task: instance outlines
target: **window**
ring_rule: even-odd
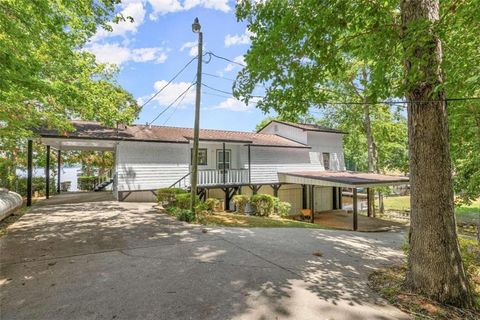
[[[217,169],[230,169],[231,161],[231,150],[227,149],[225,151],[225,164],[224,162],[223,149],[219,150],[217,150]]]
[[[208,153],[206,148],[203,148],[198,150],[198,165],[207,165],[207,153]],[[191,163],[193,163],[193,147],[191,150]]]
[[[323,159],[323,163],[325,170],[330,170],[330,153],[322,153]]]

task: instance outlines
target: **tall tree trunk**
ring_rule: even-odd
[[[449,154],[446,104],[444,91],[437,89],[444,82],[441,68],[442,54],[441,40],[435,35],[432,24],[439,19],[439,0],[401,0],[401,9],[406,77],[408,108],[411,198],[411,223],[410,246],[406,284],[413,290],[424,294],[438,301],[458,306],[472,306],[472,300],[459,250],[455,222],[450,158]]]
[[[374,143],[371,126],[370,111],[370,105],[366,104],[364,106],[364,122],[365,130],[367,141],[367,146],[368,168],[368,172],[372,173],[375,171],[374,164],[375,161],[374,156],[375,151],[374,148]],[[368,192],[368,199],[367,203],[369,207],[367,212],[375,216],[374,192]],[[363,76],[366,77],[366,75]]]

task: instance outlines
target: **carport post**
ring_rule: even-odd
[[[372,216],[371,207],[371,188],[367,188],[367,216],[370,217]]]
[[[28,140],[27,145],[27,206],[31,206],[32,204],[32,161],[33,159],[32,140]]]
[[[58,150],[57,153],[57,193],[60,194],[60,190],[61,190],[60,186],[61,176],[61,150]]]
[[[342,202],[343,192],[343,188],[341,187],[339,187],[337,188],[338,192],[338,209],[342,209]]]
[[[333,195],[332,204],[333,202],[332,209],[334,210],[338,209],[338,203],[337,198],[338,194],[337,189],[336,187],[332,187],[332,197]]]
[[[307,185],[303,184],[305,185],[302,185],[302,209],[307,209]]]
[[[50,191],[50,147],[48,144],[46,147],[46,159],[45,176],[46,180],[45,178],[46,187],[45,185],[46,195],[46,199],[49,199]]]
[[[311,191],[310,198],[311,206],[310,204],[311,210],[311,223],[314,223],[314,216],[315,212],[314,203],[315,205],[314,188],[316,186],[312,185],[310,187],[310,193]]]
[[[358,227],[358,217],[357,206],[358,208],[357,199],[357,188],[353,188],[353,230],[356,231],[357,231]]]

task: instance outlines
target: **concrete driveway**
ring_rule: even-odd
[[[7,319],[352,319],[408,319],[406,315],[388,305],[367,287],[367,276],[375,268],[397,262],[403,258],[399,247],[403,238],[403,233],[364,233],[311,229],[271,229],[211,228],[204,234],[201,227],[180,223],[156,211],[151,203],[118,203],[102,194],[67,195],[55,197],[39,203],[11,227],[7,235],[0,239],[0,319]],[[320,252],[322,256],[314,256],[313,252]]]

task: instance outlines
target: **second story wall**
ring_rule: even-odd
[[[307,136],[306,132],[301,129],[285,124],[273,121],[261,130],[260,133],[270,134],[274,134],[299,142],[303,144],[307,144]]]
[[[309,131],[307,134],[308,140],[308,144],[311,148],[310,153],[310,163],[317,163],[321,165],[323,169],[327,169],[324,166],[324,161],[328,153],[329,161],[329,170],[337,171],[341,171],[345,170],[344,156],[343,151],[343,134]]]

